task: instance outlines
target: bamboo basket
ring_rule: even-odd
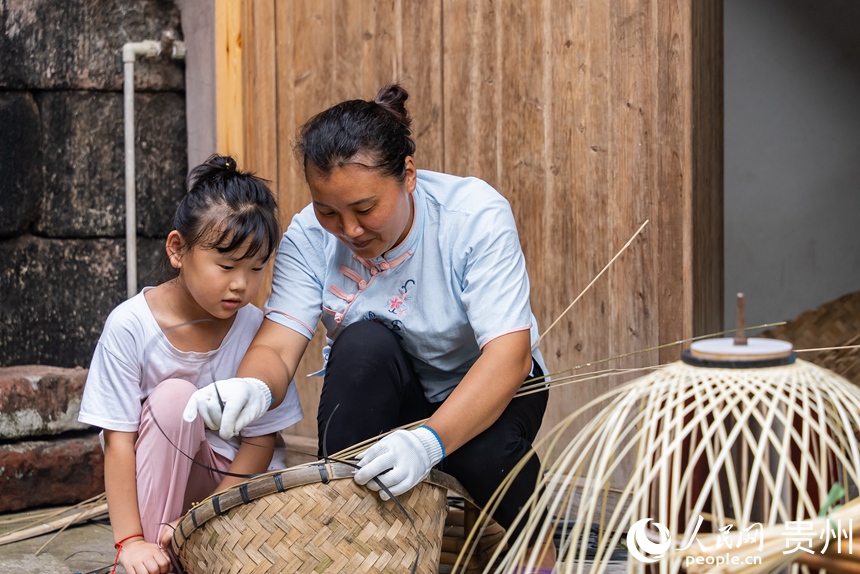
[[[454,497],[449,498],[448,511],[443,535],[439,574],[479,574],[484,571],[496,550],[504,550],[503,539],[506,530],[490,517],[481,515],[480,509],[468,500]]]
[[[806,311],[781,326],[763,332],[760,336],[773,338],[791,342],[796,349],[822,348],[817,352],[804,354],[806,360],[834,372],[857,385],[860,385],[860,348],[837,349],[840,347],[851,347],[860,344],[860,290],[843,296],[821,305],[815,309]]]
[[[194,507],[183,519],[174,533],[172,548],[186,574],[290,573],[355,572],[398,574],[413,571],[423,574],[437,574],[449,490],[467,498],[462,486],[452,477],[434,470],[426,480],[398,498],[401,508],[393,501],[382,501],[378,494],[352,481],[354,469],[346,464],[321,462],[265,474],[209,498]]]

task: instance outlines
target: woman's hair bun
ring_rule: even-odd
[[[405,107],[405,103],[408,98],[408,93],[400,84],[389,84],[382,87],[378,92],[375,98],[375,103],[393,113],[404,126],[408,128],[411,124],[411,120]]]

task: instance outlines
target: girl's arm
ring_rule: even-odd
[[[142,533],[136,483],[136,460],[134,448],[138,433],[104,430],[105,450],[105,487],[108,503],[109,515],[115,542],[137,535]],[[129,574],[163,574],[170,570],[170,560],[156,543],[145,541],[142,536],[128,539],[123,542],[119,560]]]

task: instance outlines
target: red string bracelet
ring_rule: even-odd
[[[113,545],[117,548],[117,552],[113,566],[110,574],[115,574],[118,563],[119,558],[122,548],[123,543],[133,538],[138,538],[136,537],[144,538],[143,534],[136,534],[125,537]]]

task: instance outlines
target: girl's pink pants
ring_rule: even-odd
[[[141,522],[145,539],[157,543],[163,525],[183,515],[191,506],[212,494],[222,479],[221,475],[200,465],[226,472],[232,461],[213,451],[205,437],[204,424],[200,417],[190,424],[182,420],[182,413],[196,386],[185,380],[169,379],[159,384],[144,403],[136,446],[137,494]]]

